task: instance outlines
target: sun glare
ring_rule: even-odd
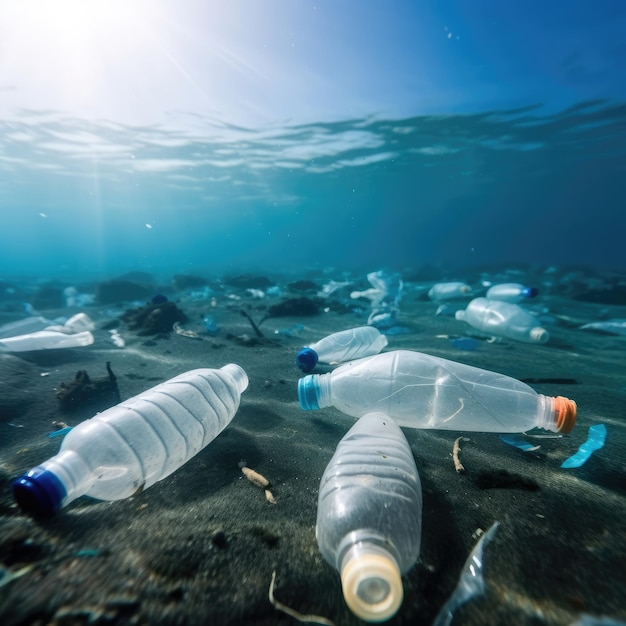
[[[152,48],[155,37],[149,25],[150,5],[143,0],[22,0],[3,4],[0,9],[0,68],[6,80],[20,85],[25,92],[41,93],[47,100],[50,95],[59,106],[88,105],[111,88],[111,76],[123,74],[129,60],[145,55]]]

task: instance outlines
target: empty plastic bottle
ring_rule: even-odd
[[[539,324],[537,318],[515,304],[483,298],[476,298],[469,303],[464,311],[457,311],[455,315],[457,320],[464,321],[474,328],[485,333],[527,343],[546,343],[549,339],[549,332]]]
[[[527,299],[536,297],[538,290],[519,283],[504,283],[494,285],[487,290],[486,299],[503,301],[516,304],[522,302]]]
[[[241,366],[230,364],[218,369],[197,369],[184,373],[123,402],[79,424],[67,434],[58,454],[17,479],[13,485],[14,498],[24,511],[38,517],[48,516],[84,494],[102,500],[116,500],[126,498],[164,478],[180,467],[212,441],[231,421],[239,406],[241,393],[247,388],[248,378]]]
[[[401,576],[411,568],[419,556],[421,534],[422,497],[420,480],[410,447],[403,433],[394,421],[380,413],[370,413],[360,418],[339,443],[334,454],[321,479],[318,501],[316,536],[321,553],[328,562],[340,572],[344,598],[351,611],[365,621],[378,622],[388,619],[396,613],[402,603],[403,591]]]
[[[341,363],[371,355],[378,354],[388,343],[387,339],[377,328],[370,326],[361,326],[332,334],[309,346],[300,351],[296,357],[296,364],[303,372],[311,372],[318,362],[327,363]]]
[[[558,432],[570,432],[575,422],[577,404],[564,397],[551,397],[539,394],[526,384],[507,376],[419,352],[400,350],[385,353],[347,363],[327,374],[305,376],[299,380],[298,392],[301,409],[310,410],[333,406],[349,416],[358,417],[370,412],[381,412],[392,418],[401,426],[417,428],[488,432],[524,432],[536,427]]]
[[[428,292],[428,297],[432,300],[439,302],[447,300],[466,298],[471,295],[471,287],[463,282],[447,282],[435,284]]]
[[[0,352],[22,352],[49,349],[56,349],[78,347],[84,347],[93,344],[94,338],[91,332],[87,331],[69,334],[58,330],[43,330],[27,334],[4,338],[0,340]]]

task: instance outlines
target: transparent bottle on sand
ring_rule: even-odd
[[[392,418],[401,426],[416,428],[505,433],[524,432],[537,427],[556,432],[569,433],[574,426],[576,415],[576,403],[564,397],[552,397],[539,394],[525,383],[504,375],[414,351],[397,350],[347,363],[326,374],[304,376],[299,380],[298,392],[301,409],[312,410],[332,406],[350,416],[359,417],[370,412],[381,412]]]
[[[239,406],[241,393],[248,387],[248,378],[241,366],[229,364],[219,369],[198,369],[186,372],[125,401],[77,425],[66,435],[58,454],[17,479],[13,484],[14,497],[24,511],[36,517],[49,516],[83,494],[102,500],[116,500],[126,498],[171,474],[212,441],[231,421]]]
[[[461,299],[466,298],[470,295],[472,290],[470,286],[462,282],[447,282],[443,283],[438,283],[432,286],[428,293],[428,297],[432,300],[439,302],[448,300]]]
[[[455,312],[456,319],[467,323],[477,330],[491,335],[504,337],[526,343],[546,343],[549,339],[549,332],[539,324],[537,318],[524,310],[516,304],[495,300],[489,300],[485,298],[477,298],[469,302],[465,310]]]
[[[340,572],[344,598],[351,611],[365,621],[378,622],[388,619],[396,613],[402,603],[403,591],[401,576],[411,568],[419,556],[421,535],[422,496],[420,480],[410,447],[399,426],[385,414],[369,413],[359,419],[340,442],[321,479],[318,501],[316,536],[321,553],[328,562]]]
[[[486,293],[486,298],[490,300],[497,300],[517,304],[529,298],[535,298],[539,291],[535,288],[529,287],[519,283],[502,283],[491,286]]]
[[[363,326],[334,333],[320,340],[301,350],[296,357],[296,364],[303,372],[311,372],[318,362],[327,363],[340,363],[372,355],[377,354],[387,345],[387,338],[376,328],[372,326]]]

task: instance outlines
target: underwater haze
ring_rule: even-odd
[[[626,5],[618,1],[562,3],[530,1],[518,6],[495,2],[291,2],[276,0],[258,3],[178,2],[40,2],[33,0],[1,7],[0,110],[0,273],[6,276],[88,277],[138,270],[169,273],[255,267],[299,270],[311,266],[375,269],[440,264],[467,266],[510,262],[624,268],[626,141]]]

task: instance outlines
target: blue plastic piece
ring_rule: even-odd
[[[53,438],[66,435],[68,433],[72,430],[72,429],[73,428],[68,426],[58,430],[47,433],[49,438]]]
[[[303,410],[315,410],[319,409],[318,397],[317,392],[319,388],[314,376],[305,376],[298,381],[298,395],[300,406]]]
[[[507,444],[515,447],[525,452],[537,450],[541,446],[535,445],[527,441],[516,435],[508,434],[499,436],[503,442]]]
[[[524,297],[529,298],[533,298],[537,296],[539,291],[535,288],[529,287],[525,287],[522,293]]]
[[[34,517],[41,518],[50,517],[61,508],[62,502],[67,494],[66,489],[55,474],[38,466],[16,480],[12,486],[14,498],[22,510]]]
[[[207,332],[211,336],[217,336],[220,332],[220,328],[213,318],[207,315],[202,320],[204,326]]]
[[[474,351],[479,348],[479,342],[473,338],[467,337],[459,337],[451,340],[452,345],[461,350]]]
[[[581,466],[589,459],[593,452],[602,448],[605,444],[607,434],[607,430],[605,424],[597,424],[589,428],[589,432],[587,440],[581,445],[576,453],[567,459],[561,464],[561,468],[576,468]]]
[[[318,355],[313,349],[309,348],[304,348],[297,354],[296,359],[296,365],[304,372],[311,372],[314,368],[318,361]]]

